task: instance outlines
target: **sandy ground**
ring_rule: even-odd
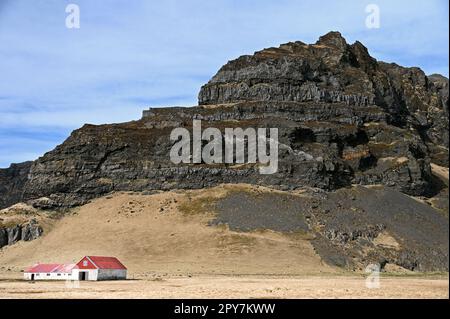
[[[27,282],[20,279],[0,279],[0,298],[184,298],[294,298],[298,299],[305,298],[448,298],[448,277],[441,276],[407,277],[380,277],[380,287],[370,289],[366,287],[366,279],[362,276],[325,276],[321,277],[287,276],[250,276],[197,276],[189,277],[145,278],[123,281],[87,282],[81,282],[78,288],[64,282]],[[0,274],[0,278],[6,277]]]

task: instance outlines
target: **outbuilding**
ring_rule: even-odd
[[[115,257],[91,256],[85,256],[75,265],[78,266],[74,269],[74,273],[78,273],[78,280],[111,280],[126,279],[127,272],[127,268]]]
[[[127,269],[116,257],[94,256],[85,256],[76,264],[36,264],[24,271],[24,278],[27,280],[87,280],[91,281],[102,280],[122,280],[126,279],[127,273]]]
[[[77,280],[73,271],[77,264],[36,264],[29,268],[24,271],[24,278],[28,280]]]

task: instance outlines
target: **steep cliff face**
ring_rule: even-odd
[[[0,170],[2,207],[21,200],[28,200],[41,208],[66,207],[83,204],[90,199],[115,190],[143,190],[210,187],[217,184],[242,182],[272,186],[282,189],[292,189],[309,186],[330,190],[353,184],[382,184],[412,195],[432,195],[440,190],[430,172],[430,162],[448,166],[448,79],[435,75],[428,77],[418,68],[407,68],[375,61],[360,42],[349,45],[339,33],[331,32],[310,45],[299,42],[290,43],[257,52],[251,56],[243,56],[226,64],[199,92],[199,106],[188,108],[164,108],[145,111],[142,119],[133,122],[110,125],[86,125],[72,133],[65,142],[33,163],[30,168],[25,164],[20,178],[12,177],[11,170]],[[279,168],[277,173],[270,175],[260,175],[256,164],[239,165],[223,164],[208,165],[204,163],[175,165],[170,160],[169,155],[173,142],[169,139],[171,130],[176,127],[185,127],[192,130],[192,119],[201,119],[203,127],[229,128],[274,127],[279,129]]]
[[[344,38],[337,32],[332,32],[319,39],[316,44],[310,45],[300,42],[286,43],[277,48],[271,48],[260,51],[251,56],[242,56],[224,65],[214,77],[205,85],[201,89],[199,96],[199,104],[216,104],[250,100],[259,101],[286,101],[303,102],[308,101],[321,102],[343,102],[349,105],[373,105],[376,98],[376,92],[372,78],[377,76],[383,77],[375,60],[369,56],[365,47],[358,42],[351,46],[347,44]]]
[[[30,241],[36,239],[41,236],[43,232],[42,227],[38,225],[37,221],[35,219],[31,219],[29,222],[21,224],[13,225],[6,227],[0,223],[0,248],[8,245],[12,245],[16,243],[21,240],[26,241]]]
[[[204,105],[249,101],[278,101],[342,103],[362,107],[376,104],[385,111],[388,123],[403,128],[419,132],[430,149],[430,155],[440,163],[448,165],[448,151],[436,146],[443,146],[448,150],[448,79],[439,75],[426,76],[419,68],[409,68],[377,61],[369,55],[367,48],[359,42],[349,45],[339,32],[331,32],[321,37],[315,44],[306,44],[302,42],[295,42],[284,44],[277,48],[268,48],[251,55],[242,56],[225,64],[212,79],[202,87],[199,96],[199,104]]]
[[[18,164],[12,164],[9,168],[5,169],[0,169],[0,208],[8,207],[9,206],[20,201],[22,199],[23,189],[24,185],[28,178],[28,175],[32,162],[25,162]]]

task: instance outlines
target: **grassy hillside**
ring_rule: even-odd
[[[225,274],[298,274],[333,272],[337,270],[324,264],[314,251],[308,237],[301,233],[295,232],[285,234],[269,230],[258,230],[247,232],[230,231],[226,225],[209,226],[216,214],[210,204],[235,192],[271,192],[267,189],[248,186],[219,186],[208,190],[188,191],[174,191],[150,195],[126,193],[118,193],[97,199],[88,204],[74,210],[67,216],[59,220],[40,238],[31,242],[21,242],[0,250],[0,266],[18,270],[37,262],[74,262],[86,255],[116,255],[129,269],[131,273],[143,273],[147,272],[185,274],[196,273]]]

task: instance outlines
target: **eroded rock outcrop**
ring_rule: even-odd
[[[13,164],[8,168],[4,169],[0,169],[0,209],[3,208],[8,207],[16,203],[21,201],[23,190],[24,185],[28,178],[28,175],[32,162],[25,162],[18,164]]]
[[[27,222],[21,224],[5,226],[0,224],[0,248],[8,245],[12,245],[16,243],[21,240],[26,241],[30,241],[36,239],[41,236],[43,232],[42,228],[37,221],[33,218]]]
[[[86,125],[72,133],[64,143],[31,164],[24,164],[20,173],[11,173],[17,170],[0,170],[2,208],[20,200],[29,201],[39,208],[71,207],[85,203],[90,199],[115,190],[143,191],[142,190],[209,187],[217,184],[242,182],[272,186],[281,189],[292,189],[309,186],[332,190],[353,184],[383,184],[408,194],[430,196],[440,191],[431,174],[430,162],[448,166],[448,79],[435,75],[428,77],[419,68],[408,68],[376,61],[360,42],[349,45],[339,33],[331,32],[312,44],[294,42],[260,51],[250,56],[243,56],[226,64],[199,92],[199,106],[187,108],[164,108],[145,111],[142,119],[127,123],[107,125]],[[274,175],[259,175],[257,165],[222,165],[190,164],[176,165],[170,162],[169,153],[173,143],[169,138],[171,130],[176,127],[192,128],[192,119],[201,119],[203,127],[277,127],[279,131],[279,171]]]
[[[359,42],[349,45],[339,32],[331,32],[321,37],[315,44],[306,44],[302,42],[295,42],[284,44],[277,48],[264,49],[251,56],[243,56],[224,65],[208,83],[202,87],[199,96],[199,103],[205,105],[249,101],[277,101],[342,103],[359,106],[377,105],[385,110],[388,123],[418,132],[430,150],[430,154],[438,163],[448,165],[448,79],[440,75],[432,75],[428,78],[420,68],[407,68],[394,64],[378,62],[369,55],[367,48]]]

